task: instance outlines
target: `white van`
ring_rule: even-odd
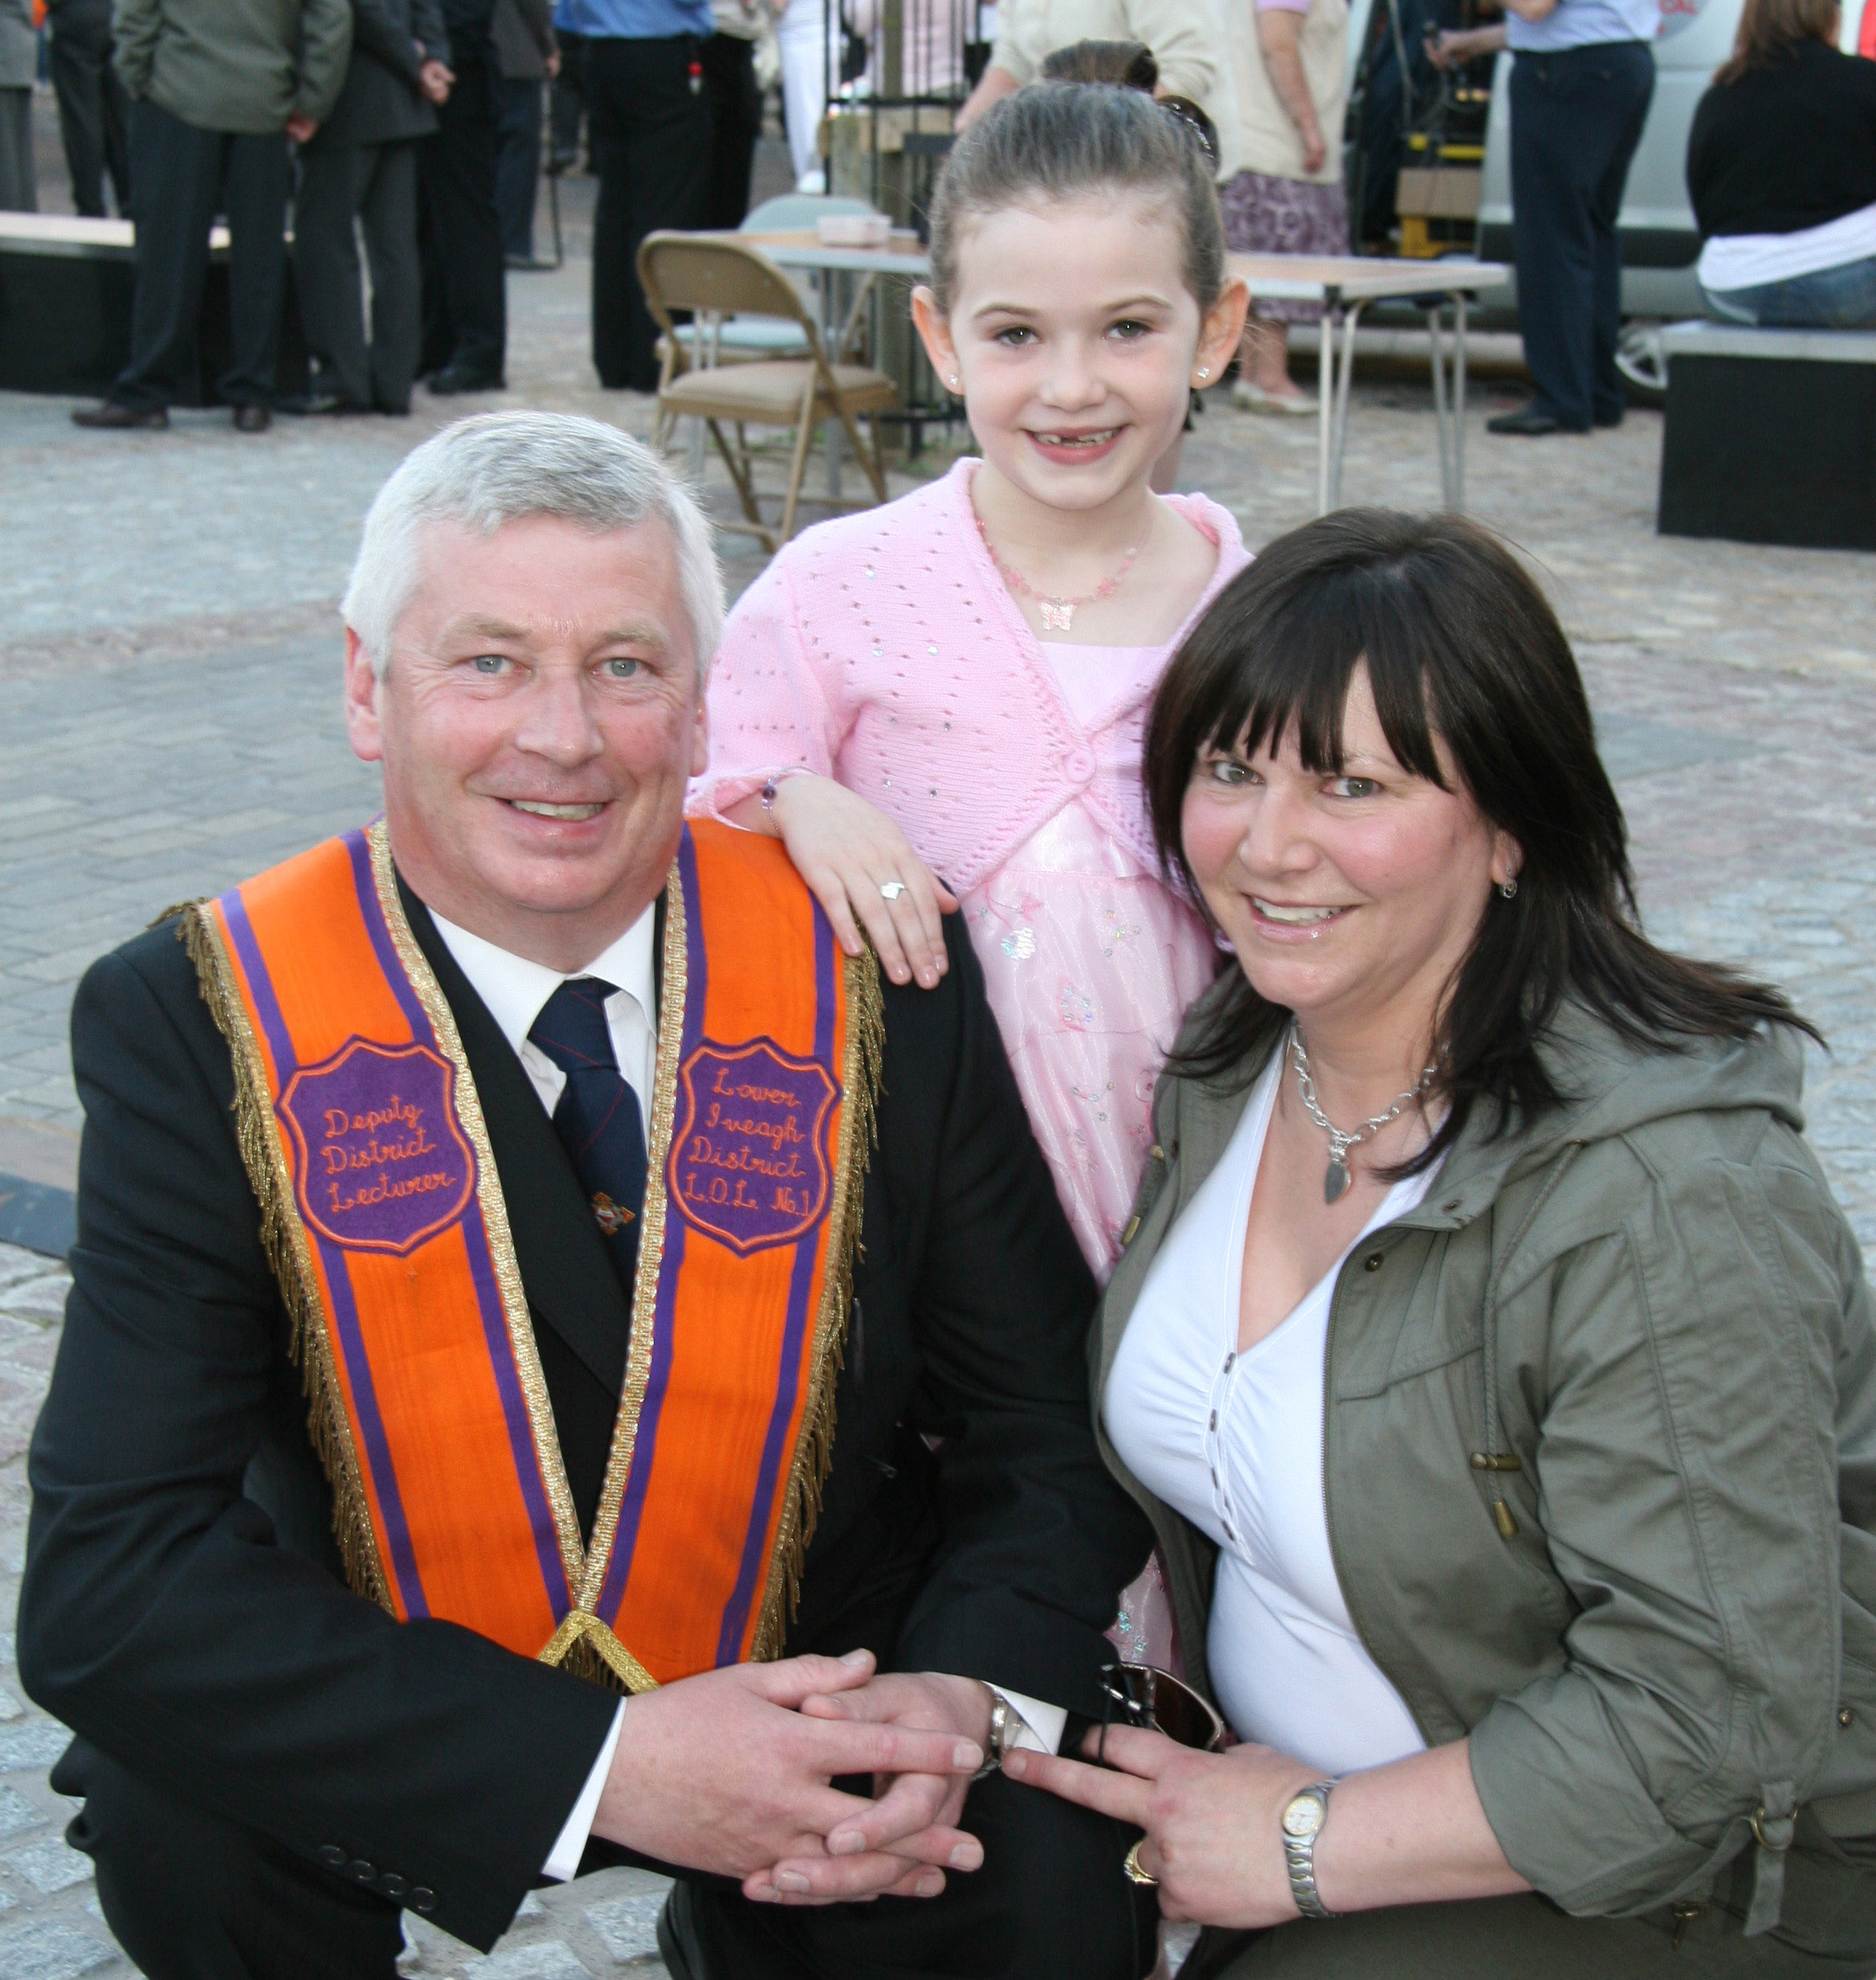
[[[1743,0],[1660,0],[1662,24],[1655,49],[1657,83],[1642,139],[1629,173],[1619,223],[1623,255],[1622,307],[1626,324],[1617,363],[1638,397],[1658,392],[1666,383],[1658,335],[1660,324],[1706,313],[1693,271],[1701,246],[1684,176],[1687,140],[1695,109],[1716,71],[1731,54]],[[1507,53],[1497,59],[1487,127],[1476,251],[1482,259],[1512,261],[1509,69],[1513,58]],[[1839,45],[1848,53],[1856,51],[1865,6],[1876,7],[1876,0],[1844,0]],[[1351,18],[1351,61],[1363,46],[1373,6],[1386,0],[1356,0]],[[1515,308],[1515,287],[1495,292],[1491,316]]]

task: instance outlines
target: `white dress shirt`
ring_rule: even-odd
[[[595,976],[617,986],[603,1006],[619,1069],[638,1097],[649,1148],[649,1111],[656,1058],[657,1003],[654,961],[655,904],[588,965],[577,972],[561,972],[504,950],[431,911],[431,919],[453,957],[515,1051],[550,1117],[565,1086],[565,1074],[528,1036],[549,998],[565,980]],[[546,1878],[565,1882],[576,1875],[620,1737],[625,1705],[622,1700],[606,1740],[541,1872]],[[1001,1691],[1021,1723],[1006,1744],[1056,1752],[1066,1724],[1066,1710],[1011,1692]]]
[[[1219,1549],[1208,1637],[1208,1663],[1218,1701],[1238,1735],[1293,1755],[1325,1776],[1378,1766],[1422,1750],[1425,1743],[1405,1703],[1365,1648],[1353,1626],[1331,1550],[1324,1493],[1323,1434],[1327,1320],[1344,1254],[1271,1332],[1242,1351],[1238,1346],[1246,1230],[1263,1146],[1288,1054],[1279,1049],[1253,1094],[1224,1155],[1168,1235],[1145,1281],[1104,1393],[1103,1418],[1115,1448],[1136,1477],[1207,1534]],[[1432,1170],[1397,1182],[1348,1249],[1416,1206],[1434,1179]]]

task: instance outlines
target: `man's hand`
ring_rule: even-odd
[[[447,101],[455,79],[453,71],[439,59],[430,59],[423,62],[420,69],[420,82],[424,94],[432,104],[439,105]]]
[[[830,1787],[831,1778],[850,1774],[919,1774],[966,1782],[983,1761],[983,1746],[947,1725],[934,1729],[825,1712],[807,1716],[800,1709],[810,1697],[829,1701],[867,1682],[875,1669],[871,1653],[859,1650],[840,1660],[810,1656],[771,1664],[735,1665],[683,1680],[631,1700],[592,1832],[650,1856],[688,1868],[743,1878],[749,1895],[777,1897],[768,1872],[776,1863],[824,1860],[829,1831],[846,1829],[875,1804]],[[934,1895],[944,1887],[941,1872],[911,1864],[911,1844],[890,1860],[893,1886],[905,1895]],[[924,1824],[924,1864],[952,1862],[959,1848],[981,1854],[973,1837]]]
[[[293,112],[287,120],[284,131],[290,140],[297,145],[304,145],[309,141],[319,128],[316,120],[302,112]]]
[[[971,1778],[960,1773],[879,1770],[875,1776],[875,1798],[829,1831],[824,1850],[777,1861],[770,1872],[746,1880],[745,1895],[797,1904],[871,1898],[879,1895],[935,1896],[944,1882],[937,1864],[967,1872],[981,1867],[981,1844],[957,1827]],[[893,1726],[961,1738],[988,1751],[992,1695],[979,1681],[940,1673],[875,1676],[863,1687],[808,1697],[800,1708],[804,1717],[858,1725]]]

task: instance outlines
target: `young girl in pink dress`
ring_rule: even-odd
[[[1231,515],[1201,495],[1153,495],[1152,466],[1181,432],[1189,389],[1220,375],[1245,316],[1242,286],[1225,278],[1219,214],[1205,157],[1181,122],[1134,92],[1045,84],[1007,99],[957,143],[932,208],[932,285],[914,293],[913,315],[938,375],[962,398],[984,457],[885,507],[816,527],[782,550],[732,613],[710,681],[712,770],[693,787],[692,809],[781,835],[850,951],[866,927],[894,980],[935,983],[944,961],[939,912],[961,906],[1032,1124],[1086,1257],[1103,1282],[1112,1266],[1149,1144],[1153,1080],[1184,1008],[1213,978],[1216,952],[1196,915],[1160,879],[1144,809],[1140,761],[1147,705],[1171,652],[1219,589],[1249,560]]]

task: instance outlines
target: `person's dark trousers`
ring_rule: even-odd
[[[704,41],[701,56],[712,120],[712,158],[705,226],[729,230],[739,226],[748,211],[754,149],[761,132],[762,105],[754,71],[754,43],[719,32]]]
[[[285,223],[289,175],[284,132],[255,135],[201,130],[145,99],[132,103],[129,124],[133,181],[138,189],[135,280],[130,361],[110,390],[110,400],[140,410],[173,404],[183,389],[182,369],[192,354],[215,214],[225,211],[230,235],[230,297],[232,362],[216,385],[221,398],[234,405],[271,403],[286,263]]]
[[[504,79],[499,84],[499,141],[496,198],[505,256],[532,261],[544,116],[543,85],[538,78]]]
[[[444,328],[436,337],[426,320],[424,357],[471,373],[500,378],[505,360],[505,271],[496,191],[499,129],[496,77],[488,51],[472,46],[454,54],[455,84],[447,102],[438,108],[438,132],[421,141],[420,170],[438,308]]]
[[[1615,360],[1621,324],[1621,253],[1617,224],[1629,166],[1639,141],[1654,84],[1654,62],[1648,45],[1637,41],[1596,44],[1551,54],[1518,53],[1511,79],[1512,196],[1519,316],[1525,359],[1537,387],[1535,404],[1568,430],[1587,430],[1596,418],[1611,422],[1621,417],[1625,397]]]
[[[550,84],[551,154],[555,169],[563,171],[572,169],[579,157],[581,126],[585,113],[585,36],[558,27],[554,31],[561,59],[559,72]]]
[[[320,387],[332,390],[352,405],[394,414],[407,413],[418,353],[420,316],[417,226],[416,140],[303,153],[295,232],[295,266],[303,328]],[[361,222],[372,279],[371,331],[367,345],[353,217]]]
[[[132,213],[127,123],[128,100],[111,59],[113,47],[110,0],[62,0],[51,16],[50,67],[75,205],[82,217],[106,217],[103,181],[108,170],[120,216]]]
[[[81,1741],[74,1743],[51,1772],[55,1792],[84,1798],[84,1808],[66,1830],[69,1844],[95,1860],[99,1907],[120,1946],[149,1980],[393,1980],[403,1938],[398,1906],[363,1883],[375,1867],[353,1863],[337,1873],[309,1862],[256,1832],[238,1827],[158,1791]]]
[[[684,1882],[673,1896],[672,1934],[695,1980],[1139,1980],[1156,1965],[1157,1911],[1152,1892],[1128,1880],[1121,1865],[1137,1831],[994,1775],[972,1788],[960,1825],[984,1842],[984,1866],[974,1873],[950,1873],[944,1892],[933,1900],[883,1898],[870,1904],[797,1908],[752,1903],[725,1884]]]
[[[637,251],[646,234],[660,229],[697,229],[704,225],[711,171],[710,104],[691,66],[701,61],[702,40],[688,35],[658,39],[588,38],[586,54],[588,113],[599,184],[593,234],[593,356],[602,385],[650,393],[658,386],[657,329],[646,308],[636,270]]]

